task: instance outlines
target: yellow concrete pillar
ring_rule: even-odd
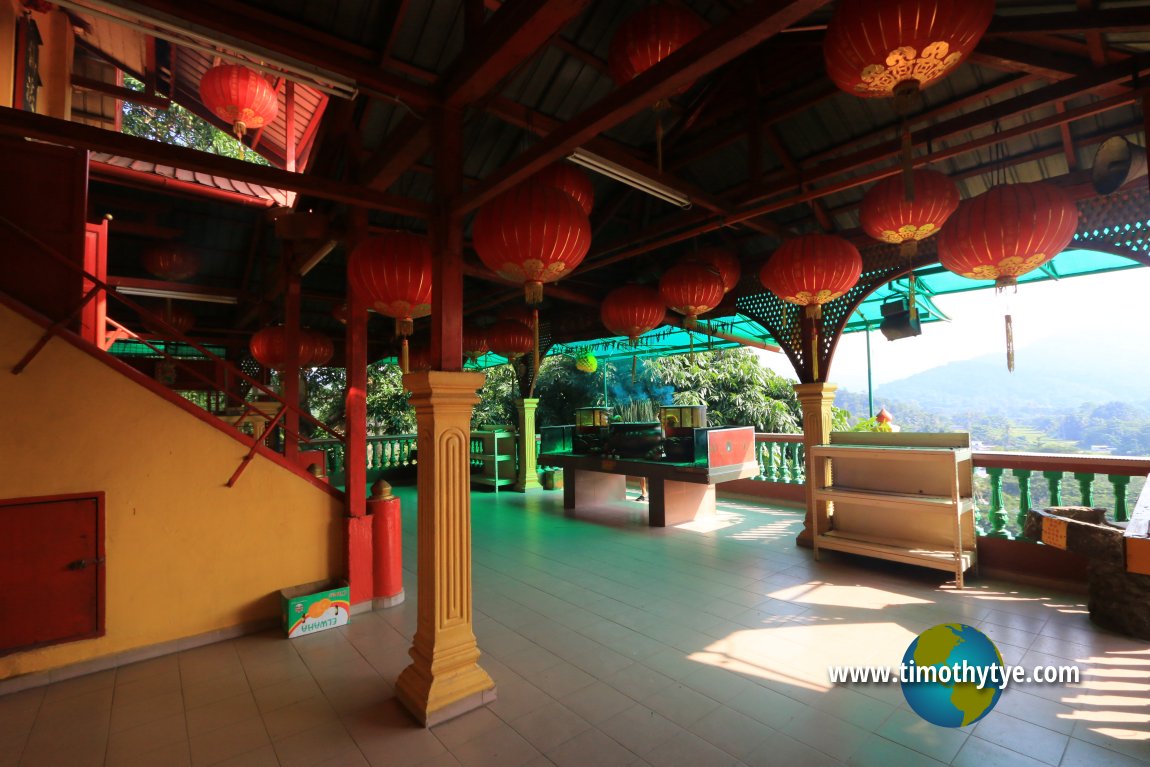
[[[822,476],[826,485],[830,483],[830,463],[825,459],[814,460],[811,456],[811,446],[828,443],[831,430],[832,406],[837,385],[825,383],[794,384],[803,413],[804,452],[806,464],[806,514],[803,531],[797,536],[796,543],[801,546],[812,547],[811,524],[814,514],[818,514],[819,530],[827,530],[827,510],[825,502],[816,502],[814,498],[815,478]]]
[[[538,479],[535,444],[535,415],[539,400],[535,398],[521,398],[517,405],[519,416],[519,463],[517,480],[514,489],[519,492],[524,492],[529,489],[540,489],[541,485]]]
[[[418,424],[418,581],[417,626],[410,654],[413,662],[401,673],[395,686],[398,699],[428,728],[495,700],[495,682],[477,663],[480,654],[473,629],[472,604],[470,488],[470,417],[485,375],[471,372],[421,371],[404,375],[404,385],[411,391]]]

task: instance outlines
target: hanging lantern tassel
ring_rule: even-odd
[[[908,299],[908,308],[910,320],[913,324],[917,319],[918,313],[916,305],[916,277],[913,271],[909,276]]]
[[[1012,316],[1009,314],[1005,314],[1005,325],[1007,353],[1007,367],[1009,372],[1014,372],[1015,368],[1014,340],[1013,333]]]
[[[400,361],[401,372],[406,375],[409,371],[409,346],[407,337],[403,336],[401,340]]]
[[[818,322],[821,317],[821,304],[808,304],[805,309],[806,315],[811,322],[812,334],[811,351],[812,373],[812,377],[814,381],[818,381],[819,377],[819,343]]]
[[[636,381],[637,365],[637,350],[633,355],[632,359],[631,374],[631,383],[633,387]]]
[[[412,335],[414,328],[413,319],[409,318],[397,318],[395,321],[395,332],[397,336],[406,337]]]
[[[539,312],[537,307],[533,311],[533,368],[532,391],[534,390],[534,383],[538,376],[540,361],[540,343],[539,320]]]
[[[529,281],[524,283],[525,298],[527,305],[536,306],[542,302],[543,296],[543,283],[536,281]]]

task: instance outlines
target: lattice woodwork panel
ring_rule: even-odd
[[[863,270],[858,283],[844,296],[823,305],[819,329],[817,376],[811,359],[809,342],[803,331],[804,308],[783,302],[770,291],[740,297],[736,303],[737,309],[746,316],[755,320],[768,329],[787,355],[798,373],[801,382],[826,381],[835,344],[850,316],[864,297],[881,285],[908,271],[912,264],[899,253],[899,247],[891,245],[878,245],[862,252]],[[912,263],[915,268],[937,261],[933,248],[923,247]]]
[[[1150,195],[1145,184],[1141,182],[1136,189],[1107,196],[1087,198],[1078,203],[1081,216],[1077,233],[1074,239],[1076,246],[1087,248],[1103,244],[1107,245],[1106,251],[1127,255],[1131,258],[1145,264],[1150,264]]]

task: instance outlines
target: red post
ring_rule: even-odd
[[[350,588],[350,600],[353,605],[372,599],[372,520],[367,517],[366,494],[367,437],[366,433],[367,351],[367,307],[364,297],[349,279],[348,286],[348,317],[345,352],[346,368],[346,407],[347,421],[345,451],[345,489],[348,523],[348,572]],[[353,217],[364,226],[356,228],[361,232],[366,225],[366,214],[362,211],[353,211]]]
[[[452,212],[452,203],[462,187],[462,119],[459,109],[435,108],[430,116],[436,153],[436,170],[435,181],[438,205],[430,223],[430,230],[433,253],[432,339],[431,346],[433,370],[462,371],[463,265],[463,238],[462,215]]]
[[[400,499],[391,494],[391,488],[386,482],[380,481],[373,485],[373,492],[367,503],[373,523],[374,565],[374,604],[376,608],[393,606],[403,602],[405,597],[402,575],[402,532]]]
[[[300,278],[294,267],[294,249],[285,244],[286,291],[285,296],[285,338],[286,354],[285,365],[282,375],[282,397],[288,408],[284,420],[284,456],[290,463],[295,464],[299,451],[299,430],[300,420],[297,408],[301,406],[300,397],[301,389],[300,385],[301,291],[301,283]]]

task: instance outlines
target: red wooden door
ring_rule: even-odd
[[[0,501],[0,653],[51,643],[102,635],[104,578],[103,555],[103,494],[80,496]]]
[[[96,223],[87,223],[85,234],[84,270],[101,281],[107,281],[107,245],[108,223],[106,219]],[[106,308],[107,296],[101,291],[86,304],[81,315],[81,334],[83,338],[95,344],[102,349],[106,348]],[[84,278],[82,288],[84,295],[96,285],[89,280]]]

